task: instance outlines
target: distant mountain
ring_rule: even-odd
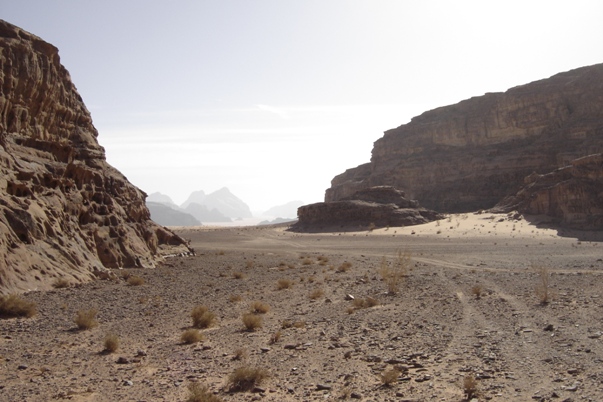
[[[275,217],[280,217],[296,219],[297,217],[297,209],[304,204],[302,201],[297,200],[295,201],[291,201],[285,204],[273,207],[262,213],[262,216]]]
[[[263,225],[269,225],[282,223],[291,222],[291,223],[296,222],[296,219],[286,218],[279,218],[281,217],[270,220],[266,220],[262,221],[257,224],[258,226]]]
[[[229,218],[234,219],[248,218],[253,217],[249,206],[240,199],[231,193],[229,189],[225,187],[210,194],[206,194],[202,191],[194,191],[189,197],[181,206],[182,208],[186,209],[192,204],[198,204],[207,207],[208,211],[216,210],[221,214]]]
[[[157,202],[151,202],[147,201],[146,204],[151,214],[151,219],[155,222],[163,226],[200,226],[201,222],[192,215],[177,209],[175,209],[166,204]]]
[[[159,203],[171,206],[175,209],[176,209],[180,208],[173,201],[170,197],[159,192],[155,192],[147,196],[146,201],[146,202],[150,202]]]
[[[200,204],[196,202],[193,202],[188,204],[188,205],[183,211],[193,216],[203,222],[230,222],[233,220],[216,209],[215,208],[211,210],[206,206]]]

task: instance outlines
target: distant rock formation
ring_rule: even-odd
[[[152,267],[163,253],[189,251],[183,239],[151,221],[145,202],[146,195],[106,162],[104,150],[97,142],[97,133],[90,115],[65,68],[61,65],[57,47],[0,19],[0,293],[38,288],[49,288],[53,280],[60,277],[73,282],[87,281],[108,267]]]
[[[146,205],[150,212],[153,221],[163,226],[201,226],[201,222],[192,215],[181,211],[176,206],[176,209],[166,204],[146,201]]]
[[[297,209],[304,204],[302,201],[291,201],[285,204],[276,206],[269,209],[262,213],[262,216],[273,217],[282,217],[282,219],[292,218],[295,219],[297,215]]]
[[[366,229],[390,226],[410,226],[425,223],[445,217],[434,211],[419,207],[418,201],[405,199],[405,193],[390,186],[379,186],[372,188],[361,190],[341,201],[323,202],[303,206],[298,209],[298,221],[294,226],[294,230],[311,231],[317,231],[345,229]]]
[[[195,213],[189,207],[193,204],[197,204],[206,207],[206,210],[214,213],[214,219],[219,215],[211,211],[215,210],[220,214],[228,218],[226,221],[231,221],[231,219],[236,219],[251,218],[252,214],[249,206],[240,199],[230,192],[228,188],[225,187],[210,194],[206,194],[202,191],[194,191],[189,197],[181,206],[185,210],[204,222],[209,222],[212,217],[203,218]],[[200,208],[195,208],[195,211],[200,211]],[[215,222],[221,222],[219,220],[212,220]]]
[[[152,202],[153,203],[160,203],[171,207],[175,209],[179,208],[177,204],[173,202],[173,200],[167,195],[163,194],[159,192],[155,192],[150,194],[149,194],[146,199],[147,204],[148,203]]]
[[[382,185],[390,185],[403,190],[413,199],[419,200],[425,207],[443,212],[461,212],[491,208],[507,195],[515,194],[523,183],[523,178],[534,172],[544,174],[566,165],[573,159],[603,151],[603,63],[558,74],[550,78],[513,88],[503,93],[491,93],[423,113],[409,123],[388,131],[373,146],[371,162],[349,170],[335,177],[325,195],[325,201],[331,202],[345,199],[359,190]]]
[[[554,218],[558,224],[568,228],[586,230],[603,230],[603,154],[596,154],[574,160],[569,165],[546,174],[539,174],[533,173],[525,178],[525,185],[517,194],[507,197],[494,208],[492,212],[508,212],[514,210],[527,214],[536,215],[547,215]]]
[[[216,209],[210,210],[207,206],[194,202],[189,204],[183,211],[186,213],[191,215],[197,219],[202,222],[211,223],[230,222],[233,220]]]

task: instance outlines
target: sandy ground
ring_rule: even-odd
[[[317,401],[346,399],[368,401],[459,401],[465,398],[462,384],[465,377],[477,379],[477,401],[603,401],[603,288],[603,234],[550,230],[539,219],[487,214],[457,215],[422,226],[341,233],[308,234],[289,232],[286,227],[182,228],[177,232],[191,241],[197,256],[172,258],[154,270],[115,270],[119,278],[46,292],[30,292],[23,297],[38,304],[36,317],[0,320],[0,401],[186,401],[189,383],[204,383],[224,401]],[[190,311],[201,304],[216,314],[216,324],[201,331],[206,339],[192,345],[181,343],[181,334],[192,326]],[[266,369],[271,375],[250,392],[231,392],[227,377],[241,366]],[[398,251],[411,257],[406,274],[399,280],[396,294],[390,294],[379,270],[385,265],[392,272],[396,267]],[[252,332],[246,331],[241,318],[256,300],[270,305],[270,311],[262,316],[262,327]],[[79,310],[98,308],[98,327],[78,331],[73,319]],[[542,278],[535,270],[536,265],[547,269],[549,303],[542,304],[537,290]],[[120,348],[114,353],[104,353],[103,339],[111,332],[120,338]],[[131,286],[121,277],[124,272],[144,278],[144,285]],[[386,387],[379,376],[395,368],[397,382]],[[378,301],[378,306],[359,308],[359,299]],[[289,288],[278,290],[278,281],[292,283]],[[244,357],[236,360],[237,349]]]

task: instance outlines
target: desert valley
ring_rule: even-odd
[[[603,274],[603,65],[587,66],[538,81],[425,112],[407,124],[386,132],[374,145],[371,161],[334,177],[323,202],[298,207],[297,221],[269,225],[216,227],[210,222],[247,216],[248,210],[226,188],[212,194],[196,193],[181,207],[155,193],[151,200],[107,162],[90,115],[52,44],[0,19],[0,295],[0,401],[313,401],[334,400],[389,401],[600,401],[603,397],[603,294],[600,281]],[[151,220],[151,208],[182,220],[180,225],[164,225]],[[218,210],[219,204],[238,207],[232,216]]]

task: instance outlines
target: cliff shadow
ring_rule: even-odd
[[[556,231],[557,236],[568,238],[574,238],[579,241],[598,242],[603,242],[603,231],[599,230],[582,230],[565,227],[561,225],[557,219],[548,216],[540,215],[523,215],[524,219],[529,223],[540,229],[550,229]]]

